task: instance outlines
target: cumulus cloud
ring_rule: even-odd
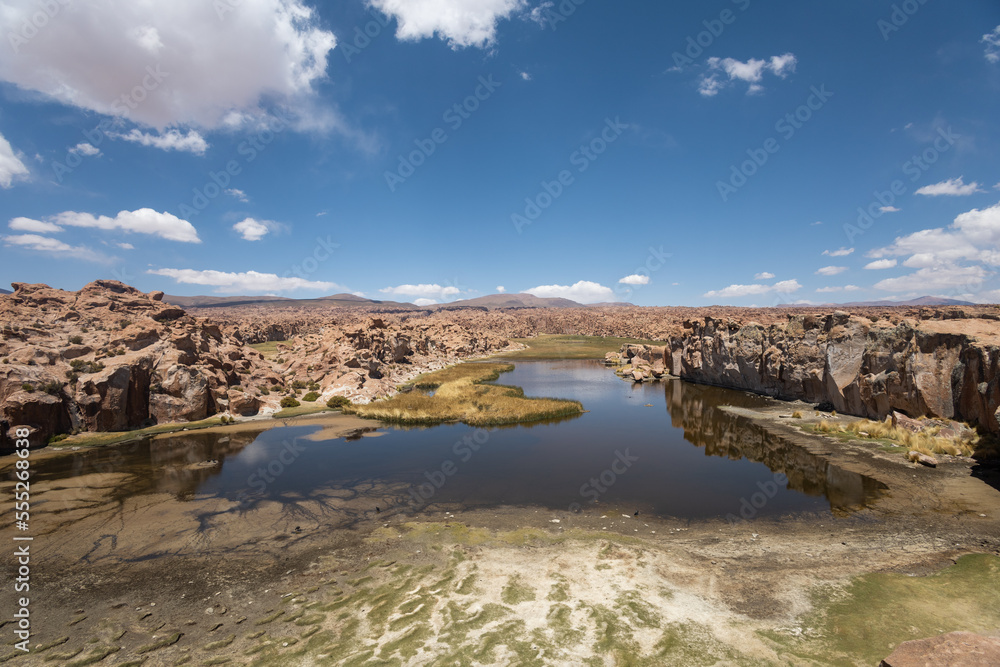
[[[837,275],[844,272],[848,270],[848,267],[838,266],[827,266],[819,269],[814,273],[817,275],[826,276],[830,276]]]
[[[763,272],[755,274],[754,279],[757,280],[769,280],[775,278],[775,274],[768,272]]]
[[[846,285],[844,286],[832,286],[819,288],[815,291],[818,293],[831,293],[843,291],[856,291],[861,289],[860,287],[853,285]]]
[[[437,35],[455,49],[470,46],[485,47],[495,42],[497,23],[527,6],[525,0],[368,0],[370,5],[387,15],[395,18],[397,22],[396,38],[402,40],[419,40]]]
[[[966,290],[979,285],[993,273],[980,266],[941,265],[941,266],[923,268],[913,273],[903,276],[883,280],[875,284],[873,288],[894,292],[924,292],[947,291],[959,288]]]
[[[249,199],[245,192],[243,190],[235,188],[230,188],[225,190],[225,193],[231,196],[244,203],[248,203]]]
[[[72,246],[60,240],[33,234],[24,234],[20,235],[3,236],[3,243],[8,246],[14,246],[29,250],[49,253],[62,256],[66,256],[87,261],[103,262],[108,261],[106,257],[84,246]]]
[[[0,187],[7,189],[11,187],[15,179],[27,176],[29,171],[11,145],[4,136],[0,133]]]
[[[497,293],[498,293],[502,294],[506,292],[506,288],[503,286],[497,286],[496,289]]]
[[[856,250],[853,248],[847,248],[841,247],[840,249],[832,251],[828,250],[823,251],[822,255],[826,256],[835,257],[847,256],[853,253]]]
[[[647,275],[634,274],[623,277],[617,283],[631,285],[647,285],[650,281],[650,277]]]
[[[1000,24],[994,30],[986,34],[981,38],[981,42],[986,43],[985,57],[989,63],[1000,63]]]
[[[203,137],[197,131],[189,130],[186,135],[176,130],[171,130],[165,133],[156,135],[139,131],[138,129],[132,129],[128,134],[108,133],[109,137],[156,148],[168,151],[173,150],[181,152],[190,152],[197,155],[203,155],[209,146]]]
[[[707,62],[710,71],[702,77],[699,83],[699,91],[703,96],[710,97],[716,95],[720,90],[737,81],[749,84],[747,93],[752,94],[762,92],[763,88],[761,84],[765,73],[769,72],[781,78],[787,77],[790,73],[795,71],[797,60],[794,54],[786,53],[779,56],[773,56],[768,60],[752,58],[745,62],[730,58],[710,57]],[[720,78],[723,73],[728,77],[728,81]]]
[[[532,79],[532,75],[525,71],[520,72],[520,74],[523,81],[531,81]]]
[[[788,294],[797,291],[802,287],[797,280],[791,280],[781,281],[773,285],[759,284],[744,285],[734,284],[720,290],[711,291],[704,294],[705,298],[735,298],[756,295],[762,295],[771,293]]]
[[[951,263],[962,260],[966,260],[1000,266],[1000,203],[982,210],[973,209],[957,216],[950,227],[921,230],[896,239],[891,245],[871,251],[868,256],[875,258],[909,256],[904,264],[912,267]]]
[[[965,184],[962,176],[957,178],[922,187],[916,191],[916,194],[928,196],[963,196],[973,194],[978,192],[982,192],[977,182]]]
[[[82,142],[69,149],[69,152],[85,156],[98,156],[102,154],[100,150],[88,142]]]
[[[417,297],[439,299],[455,296],[460,294],[460,290],[453,286],[442,286],[438,284],[406,284],[393,287],[388,287],[380,290],[381,293],[395,296],[412,297]]]
[[[259,220],[249,217],[233,225],[232,229],[240,234],[243,239],[249,241],[258,241],[264,238],[267,234],[277,232],[283,231],[285,227],[281,224],[270,220]]]
[[[413,301],[414,305],[422,307],[427,306],[434,305],[438,303],[438,301],[434,299],[424,298],[419,298]]]
[[[236,292],[251,293],[285,292],[300,290],[344,290],[333,282],[311,281],[296,277],[280,277],[275,274],[254,271],[240,272],[222,272],[213,270],[167,269],[147,270],[148,274],[169,277],[180,283],[215,287],[217,293],[232,293]]]
[[[586,304],[611,301],[615,301],[615,295],[612,289],[592,281],[579,281],[571,286],[555,285],[546,285],[534,287],[524,292],[542,298],[565,298],[582,304]]]
[[[893,268],[897,266],[897,259],[881,259],[869,263],[863,267],[867,270],[881,270]]]
[[[129,243],[119,242],[114,244],[116,245],[116,246],[124,250],[134,250],[134,246]]]
[[[39,92],[65,104],[111,116],[125,116],[139,124],[163,130],[172,126],[192,125],[210,129],[222,126],[225,118],[235,112],[260,118],[266,100],[292,108],[311,98],[314,84],[325,76],[328,52],[337,44],[332,33],[321,28],[315,12],[301,0],[256,0],[252,2],[207,2],[203,0],[173,0],[169,3],[126,0],[76,0],[59,4],[58,15],[26,43],[15,45],[17,56],[0,59],[0,78],[24,89]],[[6,0],[0,15],[0,34],[18,33],[21,25],[40,9],[36,0]]]
[[[70,211],[64,212],[51,217],[47,222],[63,227],[95,228],[105,230],[117,230],[133,233],[150,234],[168,240],[192,243],[201,243],[196,230],[192,224],[169,213],[160,213],[148,208],[144,208],[133,211],[121,211],[114,218]]]
[[[55,233],[63,231],[62,227],[50,222],[41,221],[23,217],[16,217],[9,221],[8,226],[11,230],[45,234],[50,233]]]

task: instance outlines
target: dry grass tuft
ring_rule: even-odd
[[[845,425],[837,425],[823,420],[814,427],[816,431],[827,433],[840,433],[862,438],[890,441],[895,444],[923,454],[949,454],[955,456],[969,456],[976,452],[980,445],[980,436],[974,432],[962,437],[944,437],[940,435],[941,428],[936,426],[919,433],[915,433],[905,429],[894,427],[889,418],[882,422],[867,420],[858,420]]]
[[[501,373],[512,371],[514,367],[509,364],[475,364],[462,364],[424,375],[413,382],[417,389],[436,389],[434,396],[418,391],[399,394],[391,398],[364,405],[357,405],[344,409],[361,417],[402,424],[434,424],[452,421],[458,421],[475,426],[487,426],[520,423],[579,414],[584,411],[580,402],[558,399],[525,397],[522,388],[499,385],[480,384],[497,379]]]

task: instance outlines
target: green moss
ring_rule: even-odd
[[[183,635],[182,633],[177,632],[162,638],[157,641],[136,649],[136,653],[141,654],[150,652],[173,645],[178,642]]]
[[[536,599],[535,592],[531,587],[522,583],[519,577],[513,576],[508,578],[508,584],[502,589],[501,598],[505,604],[514,605],[524,602],[533,601]]]

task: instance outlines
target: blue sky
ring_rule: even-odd
[[[427,303],[522,291],[589,302],[622,300],[644,305],[823,303],[935,295],[985,302],[1000,302],[1000,4],[990,0],[952,4],[934,1],[809,3],[736,0],[696,3],[506,0],[211,0],[136,3],[123,0],[5,0],[0,18],[0,283],[25,280],[73,290],[96,278],[118,278],[141,289],[180,294],[277,294],[302,298],[349,291],[373,298]]]

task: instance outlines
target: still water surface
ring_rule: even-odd
[[[869,503],[885,488],[873,480],[829,465],[825,460],[776,438],[748,421],[719,409],[723,404],[751,408],[764,405],[764,399],[746,393],[694,385],[676,380],[650,384],[625,383],[597,361],[533,361],[517,363],[515,371],[503,375],[498,382],[523,387],[527,395],[581,400],[588,413],[576,417],[532,425],[482,429],[457,424],[415,429],[384,428],[374,437],[315,441],[306,438],[320,430],[318,426],[281,427],[260,433],[205,434],[191,433],[39,461],[32,482],[40,485],[95,471],[125,473],[114,494],[118,501],[135,495],[167,492],[182,500],[221,497],[243,501],[237,512],[271,500],[290,506],[317,497],[365,497],[386,510],[532,505],[558,510],[636,512],[685,518],[746,515],[748,505],[756,517],[804,512],[841,514]]]

